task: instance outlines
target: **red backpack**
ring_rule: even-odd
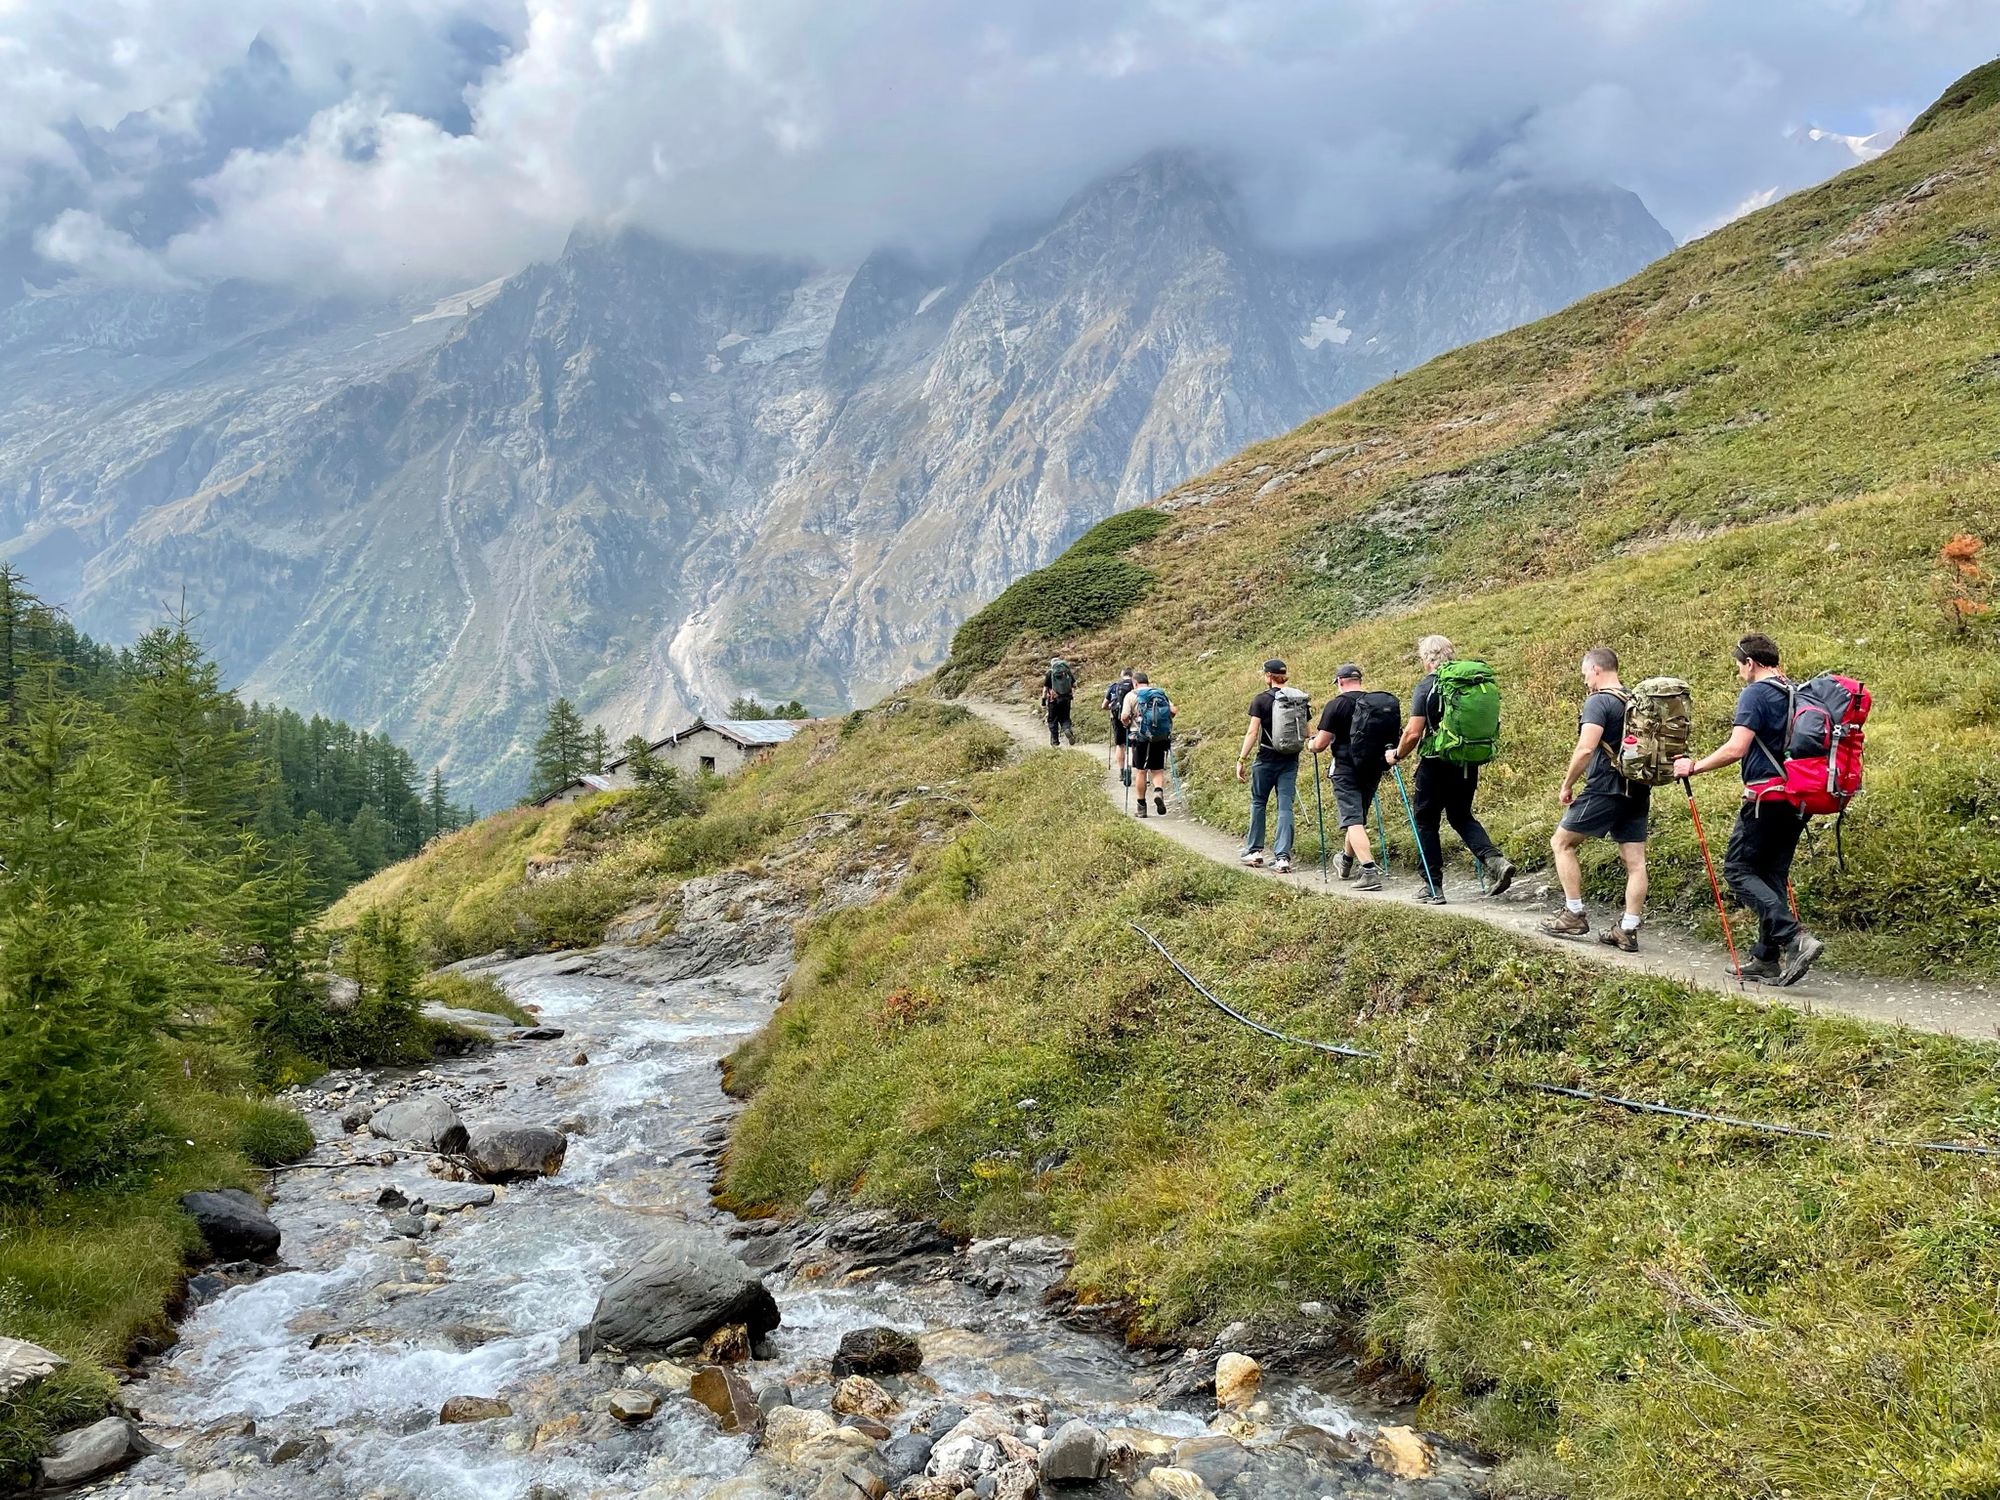
[[[1790,727],[1780,760],[1784,776],[1753,784],[1750,789],[1758,798],[1780,795],[1806,814],[1843,816],[1849,802],[1862,791],[1866,723],[1873,699],[1862,681],[1835,673],[1823,673],[1800,685],[1786,684],[1790,701]]]

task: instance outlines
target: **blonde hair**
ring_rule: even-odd
[[[1446,662],[1452,660],[1455,654],[1455,646],[1449,638],[1438,634],[1423,636],[1417,644],[1416,653],[1421,664],[1433,669]]]

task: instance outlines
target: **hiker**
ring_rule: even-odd
[[[1386,764],[1396,767],[1413,752],[1418,754],[1412,815],[1427,887],[1418,899],[1428,904],[1445,905],[1440,823],[1446,820],[1492,878],[1490,894],[1497,896],[1509,888],[1517,871],[1471,812],[1477,787],[1479,764],[1491,758],[1498,733],[1498,698],[1491,671],[1481,662],[1457,660],[1454,644],[1443,635],[1423,636],[1417,647],[1418,662],[1427,670],[1412,693],[1407,723],[1398,744],[1385,751]]]
[[[1133,673],[1133,689],[1124,702],[1119,716],[1126,728],[1137,791],[1137,817],[1148,817],[1147,788],[1151,780],[1155,809],[1160,817],[1167,814],[1166,794],[1167,770],[1175,711],[1164,690],[1151,685],[1147,672]]]
[[[1793,862],[1808,816],[1784,790],[1787,777],[1783,754],[1792,736],[1794,689],[1782,671],[1779,647],[1769,635],[1754,632],[1741,637],[1732,651],[1742,689],[1737,700],[1731,733],[1722,746],[1699,758],[1681,757],[1674,764],[1674,774],[1683,780],[1738,763],[1745,788],[1724,860],[1724,878],[1738,902],[1758,916],[1759,934],[1749,962],[1740,969],[1743,979],[1783,986],[1797,983],[1821,954],[1824,945],[1801,926],[1792,909],[1789,889]]]
[[[1247,727],[1236,766],[1236,780],[1250,783],[1250,816],[1246,847],[1240,858],[1243,864],[1257,869],[1265,865],[1266,804],[1275,792],[1277,800],[1276,835],[1271,852],[1273,870],[1280,874],[1290,873],[1294,830],[1294,805],[1299,758],[1309,736],[1310,700],[1304,692],[1289,686],[1286,663],[1274,657],[1263,664],[1266,687],[1249,702]]]
[[[1066,659],[1054,657],[1044,677],[1042,696],[1045,707],[1051,747],[1057,747],[1065,736],[1070,746],[1076,743],[1071,719],[1075,682],[1074,673]]]
[[[1101,708],[1110,716],[1111,741],[1114,767],[1118,770],[1122,784],[1129,787],[1134,780],[1127,752],[1128,728],[1124,716],[1125,704],[1132,692],[1135,680],[1133,669],[1129,666],[1106,688]]]
[[[1396,742],[1401,724],[1401,705],[1393,694],[1366,690],[1361,667],[1349,661],[1336,670],[1336,693],[1326,704],[1308,748],[1316,754],[1331,750],[1330,780],[1345,844],[1337,865],[1341,880],[1354,880],[1358,890],[1380,891],[1384,884],[1367,832],[1367,813],[1388,767],[1384,752]]]
[[[1598,935],[1598,941],[1627,953],[1636,952],[1648,883],[1646,854],[1651,786],[1627,778],[1616,759],[1625,741],[1629,697],[1619,675],[1619,658],[1609,646],[1596,646],[1585,652],[1579,668],[1587,693],[1580,711],[1578,737],[1558,787],[1557,801],[1565,810],[1550,843],[1566,910],[1540,925],[1543,933],[1583,941],[1592,931],[1585,909],[1580,851],[1586,839],[1603,837],[1614,842],[1626,873],[1623,914],[1617,926]]]

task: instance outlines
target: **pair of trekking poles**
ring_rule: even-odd
[[[1412,804],[1400,766],[1391,766],[1404,807],[1427,887],[1433,896],[1440,894],[1438,885],[1432,873],[1420,838]],[[1328,847],[1324,822],[1319,751],[1313,751],[1314,772],[1313,776],[1316,822],[1319,839],[1322,885],[1329,883],[1328,862]],[[1385,874],[1389,871],[1389,848],[1379,789],[1374,800],[1382,869]]]

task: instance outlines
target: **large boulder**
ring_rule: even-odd
[[[831,1372],[834,1376],[859,1375],[872,1376],[909,1373],[919,1368],[923,1360],[923,1352],[917,1340],[911,1335],[889,1327],[873,1326],[854,1330],[843,1335],[831,1363]]]
[[[1043,1444],[1040,1457],[1040,1473],[1043,1480],[1052,1485],[1085,1485],[1094,1483],[1103,1477],[1108,1463],[1108,1443],[1102,1434],[1085,1421],[1073,1419],[1057,1429]]]
[[[61,1356],[30,1342],[0,1335],[0,1403],[10,1402],[20,1393],[63,1368],[68,1363]]]
[[[477,1176],[488,1183],[555,1175],[561,1168],[567,1150],[567,1137],[560,1131],[546,1126],[484,1126],[472,1135],[465,1152]]]
[[[744,1323],[753,1339],[774,1330],[781,1320],[777,1304],[759,1277],[736,1258],[718,1236],[685,1225],[669,1227],[647,1252],[604,1287],[592,1319],[579,1338],[581,1357],[588,1360],[599,1347],[613,1348],[631,1360],[663,1356],[685,1340],[700,1340],[726,1324]]]
[[[456,1154],[465,1151],[468,1141],[467,1129],[448,1105],[435,1097],[394,1102],[376,1109],[367,1121],[369,1132],[378,1138],[421,1146],[429,1150]]]
[[[211,1255],[220,1260],[262,1260],[274,1257],[280,1247],[280,1231],[253,1196],[239,1189],[225,1189],[217,1191],[194,1191],[181,1196],[180,1205],[193,1218]]]
[[[143,1436],[136,1424],[124,1417],[112,1416],[86,1427],[59,1435],[50,1452],[41,1461],[43,1483],[52,1488],[76,1485],[116,1470],[137,1459],[162,1451]]]

